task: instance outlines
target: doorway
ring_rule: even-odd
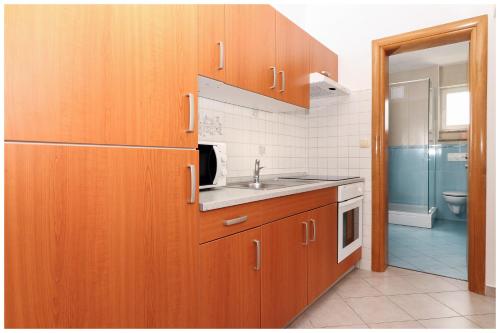
[[[468,158],[467,181],[468,186],[467,215],[467,230],[468,234],[467,247],[469,291],[485,294],[485,264],[486,190],[486,98],[487,76],[487,16],[481,16],[372,41],[372,83],[373,87],[372,100],[372,271],[384,271],[388,264],[388,237],[389,197],[388,193],[389,129],[388,114],[389,80],[389,56],[419,50],[461,42],[469,42],[469,59],[470,123],[468,134]]]
[[[389,197],[388,236],[388,265],[467,281],[467,217],[466,213],[467,191],[467,136],[470,119],[468,77],[469,41],[435,47],[389,56],[388,151],[388,193]]]

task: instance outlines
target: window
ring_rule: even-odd
[[[462,86],[458,87],[442,88],[441,91],[441,131],[467,131],[470,120],[470,107],[468,86]]]

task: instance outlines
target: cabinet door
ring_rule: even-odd
[[[193,327],[197,317],[197,257],[196,216],[199,205],[187,203],[190,192],[189,164],[197,165],[198,157],[196,151],[23,144],[5,144],[5,326],[11,328],[129,328],[156,327]]]
[[[275,92],[277,88],[273,86],[273,70],[270,68],[276,66],[275,47],[276,47],[275,20],[276,12],[270,5],[226,5],[225,9],[227,52],[227,60],[226,81],[228,84],[268,96],[275,97]]]
[[[311,37],[310,38],[310,72],[312,73],[316,72],[320,73],[323,72],[327,75],[334,80],[338,81],[338,56],[332,51],[318,41]]]
[[[225,37],[225,12],[224,5],[198,5],[198,73],[203,76],[209,77],[219,81],[225,81],[226,64],[225,53],[226,48]]]
[[[306,230],[308,223],[308,213],[303,213],[264,225],[262,229],[263,248],[261,321],[263,328],[282,328],[299,313],[307,304],[307,257]]]
[[[276,52],[278,72],[278,88],[276,91],[277,98],[289,103],[308,108],[310,96],[309,91],[309,75],[310,71],[308,42],[309,44],[309,35],[304,31],[283,15],[277,12],[276,15]]]
[[[5,8],[5,139],[12,140],[184,147],[197,147],[196,123],[197,59],[197,6],[149,5],[10,5]],[[191,109],[193,131],[188,133]],[[194,94],[192,100],[188,96],[189,92]]]
[[[337,258],[337,204],[335,203],[314,210],[309,213],[310,233],[310,237],[308,249],[308,302],[310,303],[316,299],[327,288],[334,283],[336,278]]]
[[[261,270],[260,265],[261,229],[260,227],[200,245],[200,328],[260,328],[260,314]]]

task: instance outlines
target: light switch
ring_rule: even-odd
[[[370,147],[370,143],[369,139],[360,139],[359,143],[359,147],[362,148],[368,148]]]

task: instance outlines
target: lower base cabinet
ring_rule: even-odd
[[[196,151],[183,150],[7,143],[5,147],[5,327],[10,328],[143,328],[194,327],[197,319],[198,255],[197,225],[198,205],[188,203],[191,186],[188,165],[198,165],[198,155]]]
[[[199,320],[200,328],[259,328],[261,317],[260,309],[261,297],[261,241],[261,226],[237,234],[200,245],[200,309]]]

